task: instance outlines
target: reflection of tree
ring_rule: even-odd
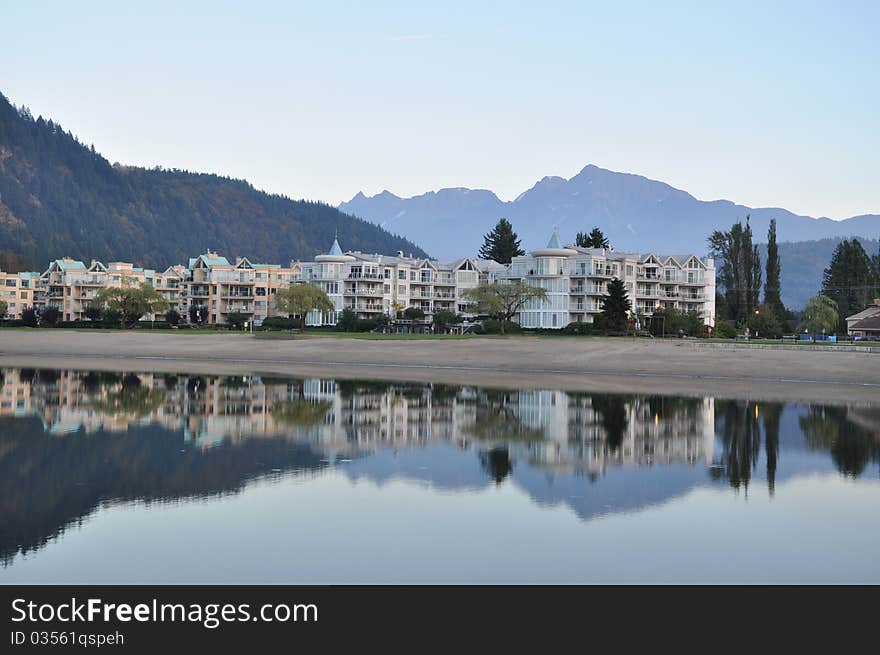
[[[760,414],[763,420],[768,491],[772,496],[775,491],[775,480],[779,447],[780,420],[783,407],[782,403],[768,403],[761,405]]]
[[[486,441],[539,441],[545,438],[544,430],[540,428],[533,428],[524,423],[519,413],[518,393],[491,389],[480,390],[476,398],[469,401],[474,405],[474,422],[465,432],[478,439]]]
[[[482,467],[498,485],[512,472],[512,465],[507,447],[499,446],[486,451],[481,451],[479,455]]]
[[[153,389],[142,385],[139,378],[135,375],[127,375],[123,377],[121,385],[117,390],[108,392],[91,403],[92,407],[99,412],[113,417],[123,415],[140,417],[149,415],[161,407],[165,399],[165,392],[160,389]]]
[[[113,386],[117,384],[121,381],[121,375],[114,373],[92,371],[82,375],[79,379],[79,385],[86,391],[92,393],[96,392],[102,388],[108,386]]]
[[[880,451],[870,432],[849,420],[847,407],[811,406],[807,415],[801,417],[799,422],[808,445],[813,449],[830,451],[832,459],[841,473],[847,476],[857,477],[861,475],[869,461],[880,459]]]
[[[312,402],[304,399],[288,400],[278,401],[273,404],[270,411],[274,420],[281,424],[294,427],[307,427],[321,424],[332,407],[332,402],[325,400]]]
[[[591,397],[592,408],[599,414],[601,423],[605,433],[607,445],[611,452],[616,452],[621,446],[624,434],[628,426],[628,416],[626,400],[624,396],[616,394],[596,394]]]
[[[747,401],[725,400],[717,400],[716,405],[716,420],[721,423],[722,446],[722,463],[723,473],[733,487],[739,489],[742,485],[747,491],[752,471],[757,462],[761,443],[760,431],[755,404]]]

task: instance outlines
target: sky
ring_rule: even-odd
[[[445,187],[487,188],[510,200],[546,175],[573,176],[588,164],[662,180],[706,200],[724,198],[752,206],[780,206],[799,213],[838,219],[880,210],[880,1],[729,2],[357,2],[55,2],[0,0],[0,91],[14,103],[60,123],[113,162],[213,172],[245,179],[264,190],[337,204],[362,191],[370,196],[385,189],[406,197]]]

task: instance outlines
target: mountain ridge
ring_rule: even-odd
[[[15,107],[0,92],[0,252],[18,254],[30,268],[42,270],[50,260],[64,256],[85,260],[124,260],[157,269],[184,262],[209,247],[228,256],[247,256],[255,260],[284,264],[293,259],[307,259],[328,249],[336,233],[346,248],[383,252],[405,251],[425,255],[424,251],[412,242],[364,220],[346,214],[325,203],[294,199],[256,189],[250,182],[212,174],[170,169],[112,165],[93,148],[88,148],[58,124]]]
[[[360,191],[350,200],[339,205],[341,210],[382,225],[391,225],[402,234],[411,238],[418,232],[420,242],[430,245],[432,253],[446,257],[468,254],[460,251],[464,241],[471,250],[479,249],[481,238],[501,216],[510,219],[527,249],[541,244],[556,225],[564,233],[563,240],[573,241],[575,233],[600,225],[617,249],[640,252],[673,250],[706,253],[706,237],[715,229],[727,229],[734,222],[749,216],[758,242],[765,241],[769,221],[775,217],[780,241],[801,241],[850,236],[870,237],[880,233],[880,214],[862,214],[841,220],[800,215],[781,207],[750,207],[726,199],[702,200],[667,183],[636,174],[613,171],[589,163],[572,177],[545,176],[510,202],[502,200],[491,190],[450,187],[409,197],[398,196],[387,190],[370,197]],[[479,194],[480,204],[473,202],[473,193]]]

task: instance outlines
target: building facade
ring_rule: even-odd
[[[449,311],[468,320],[477,318],[465,294],[479,284],[520,282],[545,289],[548,297],[530,302],[514,319],[525,329],[561,329],[572,323],[591,323],[601,311],[609,280],[617,278],[625,283],[634,312],[647,319],[657,310],[670,308],[698,312],[707,326],[715,323],[715,269],[713,260],[695,255],[674,256],[653,254],[644,255],[561,244],[555,231],[547,246],[513,259],[510,265],[467,257],[448,262],[403,255],[366,254],[359,251],[344,252],[336,239],[328,252],[303,263],[291,261],[288,266],[254,263],[240,256],[233,262],[212,250],[160,272],[124,262],[84,262],[68,258],[54,260],[44,273],[0,273],[9,318],[18,318],[29,307],[58,309],[64,321],[85,320],[87,309],[102,288],[147,284],[157,289],[184,321],[221,325],[237,314],[259,326],[268,316],[279,315],[273,299],[279,290],[292,284],[311,284],[325,291],[334,307],[330,312],[313,311],[305,318],[308,326],[334,326],[343,312],[349,309],[362,319],[394,317],[411,306],[424,312],[424,323],[431,323],[436,312]]]
[[[514,258],[507,269],[493,271],[493,281],[520,281],[526,284],[543,288],[547,293],[547,299],[531,301],[518,316],[517,322],[525,328],[559,329],[576,322],[591,323],[602,310],[608,282],[616,278],[624,282],[634,311],[643,317],[650,317],[656,310],[669,308],[699,312],[706,325],[715,326],[715,269],[713,258],[701,258],[696,255],[672,256],[667,255],[622,253],[607,249],[582,248],[571,245],[562,246],[555,231],[546,247],[532,251],[527,255]]]

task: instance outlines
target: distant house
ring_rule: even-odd
[[[870,307],[845,319],[847,326],[847,335],[864,337],[880,335],[880,298],[874,300],[874,304]]]

